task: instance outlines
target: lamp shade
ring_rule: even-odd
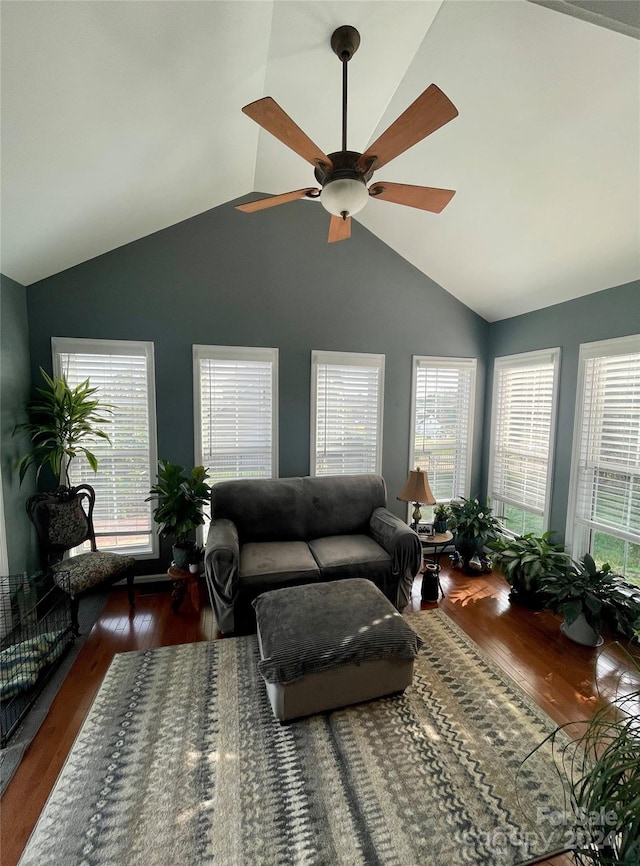
[[[326,210],[334,215],[341,216],[345,214],[349,216],[356,214],[364,207],[369,197],[367,188],[362,181],[350,178],[340,178],[329,182],[323,188],[320,196],[322,205]]]
[[[398,500],[409,502],[417,502],[423,504],[431,505],[436,504],[436,500],[430,488],[427,473],[423,471],[418,467],[416,470],[410,470],[405,484],[402,490],[397,496]]]

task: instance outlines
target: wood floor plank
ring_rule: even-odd
[[[476,642],[489,658],[512,678],[558,724],[588,717],[621,687],[630,689],[637,684],[629,672],[628,658],[614,643],[598,651],[574,645],[559,632],[559,619],[547,611],[533,612],[509,603],[508,587],[500,576],[491,574],[468,576],[452,570],[447,556],[441,557],[441,578],[445,596],[436,606],[421,604],[421,578],[415,580],[409,610],[440,608]],[[111,661],[116,653],[217,638],[217,631],[204,593],[199,614],[187,602],[174,614],[168,586],[139,590],[134,611],[130,611],[125,590],[113,591],[57,695],[47,715],[0,802],[1,866],[15,866]],[[574,858],[562,855],[546,862],[551,866],[570,866]]]

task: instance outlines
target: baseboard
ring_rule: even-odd
[[[150,583],[169,582],[171,577],[165,572],[160,574],[140,575],[136,575],[134,579],[134,585],[140,585]],[[126,586],[126,578],[114,584],[116,586]]]

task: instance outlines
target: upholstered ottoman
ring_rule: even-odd
[[[346,579],[332,582],[285,588],[262,594],[254,601],[261,658],[259,666],[275,716],[282,721],[402,691],[411,684],[414,660],[422,642],[394,607],[371,581],[364,579]]]

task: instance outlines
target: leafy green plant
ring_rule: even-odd
[[[562,545],[551,544],[552,531],[548,531],[539,536],[530,533],[514,537],[502,536],[488,543],[488,547],[493,551],[492,564],[500,570],[508,583],[512,586],[512,598],[528,603],[542,606],[544,599],[542,584],[544,578],[562,576],[571,566],[571,560],[568,554],[564,552]]]
[[[150,495],[145,501],[157,500],[157,504],[153,512],[154,519],[160,525],[160,535],[174,538],[176,547],[184,547],[190,541],[189,534],[198,527],[204,524],[203,510],[210,498],[211,488],[207,481],[208,473],[203,466],[194,467],[188,475],[182,466],[161,460],[158,464],[157,482],[150,490]]]
[[[485,543],[490,540],[494,540],[502,530],[501,522],[493,515],[491,506],[481,504],[478,498],[469,499],[463,497],[459,500],[450,501],[449,508],[450,513],[449,526],[454,529],[459,537],[467,539],[478,539]]]
[[[63,473],[68,487],[70,486],[69,469],[72,460],[80,453],[84,453],[91,468],[96,473],[99,462],[88,446],[100,439],[110,441],[108,434],[96,426],[110,421],[104,414],[111,412],[111,407],[101,403],[96,396],[98,389],[90,386],[89,378],[75,387],[70,387],[64,377],[53,379],[41,368],[39,369],[46,385],[35,389],[36,396],[27,404],[28,422],[18,424],[12,432],[25,431],[29,436],[33,445],[31,451],[18,459],[14,467],[19,470],[20,485],[31,465],[37,467],[36,480],[44,466],[48,465],[56,479],[61,481]]]
[[[560,725],[525,758],[520,767],[521,772],[536,753],[550,743],[558,772],[567,793],[564,813],[547,815],[552,825],[561,823],[567,838],[572,840],[575,862],[584,866],[636,866],[640,861],[640,690],[637,685],[640,675],[640,666],[637,655],[624,651],[631,664],[624,676],[624,683],[635,682],[635,687],[622,687],[612,702],[597,711],[591,719]],[[576,729],[582,732],[577,738],[565,737]]]
[[[434,522],[447,522],[450,516],[450,511],[448,505],[445,503],[439,503],[434,506],[433,513]]]
[[[571,568],[564,572],[546,578],[541,582],[542,589],[548,598],[548,603],[552,610],[563,614],[567,625],[571,625],[582,613],[590,626],[599,634],[604,622],[627,637],[633,637],[640,627],[640,594],[631,590],[625,582],[623,577],[612,572],[609,564],[605,563],[599,568],[591,555],[587,553],[580,562],[573,562]]]

